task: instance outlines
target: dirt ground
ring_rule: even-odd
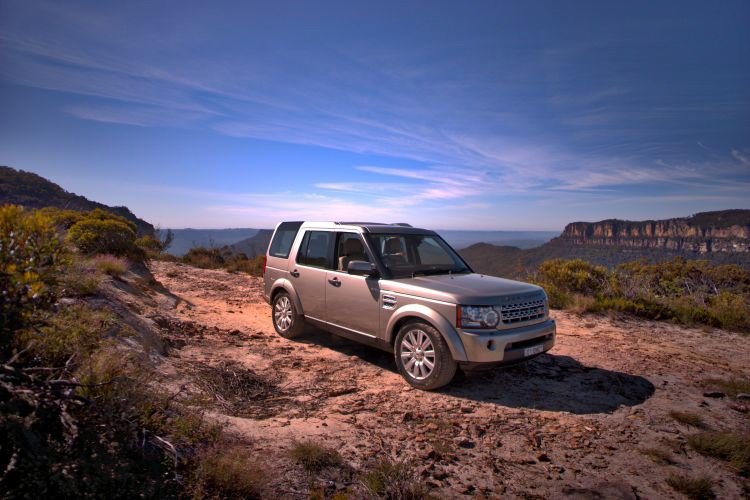
[[[223,422],[273,468],[278,497],[306,499],[309,483],[321,485],[329,492],[350,487],[359,472],[381,458],[409,461],[435,497],[529,498],[681,498],[665,481],[671,475],[711,477],[718,498],[744,498],[750,490],[749,483],[723,462],[696,454],[687,446],[687,437],[700,430],[674,421],[671,410],[699,414],[709,429],[750,431],[748,407],[728,397],[708,397],[713,390],[706,379],[750,378],[750,337],[716,330],[708,331],[633,319],[552,312],[558,324],[557,344],[552,351],[524,365],[461,377],[442,391],[428,393],[412,389],[397,375],[391,355],[317,330],[294,342],[278,337],[271,326],[270,308],[262,299],[262,280],[241,274],[199,269],[175,263],[153,262],[150,270],[168,292],[153,297],[141,312],[161,327],[171,344],[164,365],[164,384],[181,383],[196,370],[232,361],[262,377],[274,388],[259,395],[257,401],[216,403],[211,416]],[[294,440],[309,439],[338,450],[346,461],[348,474],[326,472],[317,478],[299,479],[299,470],[286,453]],[[666,460],[657,459],[643,452],[649,449],[663,450]]]

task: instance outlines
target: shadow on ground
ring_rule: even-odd
[[[456,381],[441,392],[446,394],[471,400],[489,402],[504,406],[552,411],[563,411],[577,414],[610,413],[622,406],[633,406],[643,403],[654,394],[655,387],[644,377],[600,368],[584,366],[572,357],[545,354],[523,364],[468,375],[464,380]]]
[[[439,392],[443,394],[464,399],[496,404],[502,406],[552,411],[562,411],[577,414],[610,413],[622,406],[633,406],[643,403],[654,394],[655,388],[645,377],[583,365],[572,357],[544,354],[525,363],[507,367],[499,367],[484,371],[459,374],[453,382]],[[356,356],[366,362],[395,373],[396,371],[392,354],[315,329],[310,329],[298,342],[319,345],[350,356]]]

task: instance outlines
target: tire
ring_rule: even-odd
[[[298,337],[303,333],[304,327],[304,319],[298,312],[290,295],[286,292],[280,292],[274,298],[272,305],[272,320],[275,330],[280,336],[288,339],[292,339]]]
[[[399,373],[413,387],[423,390],[434,390],[444,386],[451,382],[457,370],[457,364],[452,357],[449,349],[441,334],[432,326],[423,322],[411,322],[402,327],[397,335],[394,348],[395,360]]]

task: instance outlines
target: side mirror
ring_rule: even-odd
[[[364,276],[369,277],[373,277],[377,275],[377,270],[374,264],[364,261],[354,260],[349,262],[347,269],[348,274]]]

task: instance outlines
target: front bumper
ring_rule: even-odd
[[[468,363],[475,364],[493,363],[495,364],[516,362],[531,358],[549,350],[554,346],[556,333],[556,325],[554,320],[550,319],[540,323],[506,330],[490,331],[457,330],[463,344]]]

